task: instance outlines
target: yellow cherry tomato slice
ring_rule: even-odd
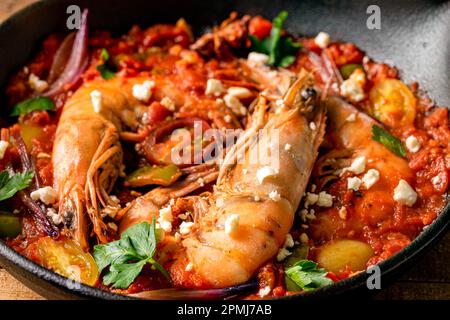
[[[413,124],[416,112],[416,99],[411,91],[402,81],[395,79],[386,79],[375,85],[371,90],[369,94],[373,115],[380,121],[390,127],[394,128],[406,126]]]
[[[57,273],[70,279],[92,286],[96,283],[99,275],[98,269],[94,259],[89,253],[84,252],[78,244],[68,238],[64,238],[59,240],[54,240],[49,237],[43,237],[37,243],[37,256],[41,265],[56,272]]]

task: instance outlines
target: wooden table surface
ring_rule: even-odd
[[[402,275],[399,279],[387,288],[383,289],[374,295],[375,299],[450,299],[450,232],[447,232],[446,236],[429,252],[408,271]],[[26,287],[16,280],[6,271],[0,268],[0,299],[43,299],[42,297]],[[0,0],[0,22],[16,11],[30,3],[37,1],[35,0]]]

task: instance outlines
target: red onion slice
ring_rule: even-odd
[[[58,49],[55,55],[50,69],[48,79],[47,77],[47,82],[50,84],[54,83],[62,73],[70,57],[74,42],[76,33],[73,32],[68,35],[65,38]]]
[[[76,34],[70,56],[64,69],[60,76],[54,82],[51,86],[48,91],[44,93],[44,96],[54,96],[64,91],[68,85],[71,85],[77,82],[82,73],[83,67],[87,65],[86,61],[88,57],[88,24],[87,26],[88,9],[84,9],[80,28]]]

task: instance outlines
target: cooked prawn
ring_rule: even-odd
[[[260,96],[251,120],[251,124],[227,154],[221,167],[214,192],[198,198],[203,200],[201,213],[196,214],[195,227],[178,245],[173,245],[172,236],[166,242],[166,248],[162,247],[159,254],[167,256],[167,250],[176,250],[173,261],[167,261],[170,265],[169,270],[174,285],[178,287],[224,287],[243,283],[250,279],[261,265],[274,256],[282,245],[293,223],[294,215],[304,192],[323,137],[325,116],[323,106],[315,104],[307,104],[301,97],[300,92],[309,85],[307,76],[303,74],[289,89],[284,96],[283,104],[270,103],[271,112],[265,112],[268,106],[265,98]],[[259,148],[270,145],[270,135],[250,145],[244,142],[256,135],[261,128],[273,135],[278,129],[279,139],[277,146],[282,165],[275,175],[258,181],[258,172],[264,168],[262,158],[256,163],[251,163],[250,154]],[[145,213],[143,209],[149,196],[143,197],[129,211],[130,217],[125,216],[121,229],[126,229],[140,213],[142,217],[149,217],[148,211],[157,214],[158,207],[153,200]],[[233,215],[239,215],[239,224],[231,234],[226,232],[225,227],[226,221]],[[232,160],[239,152],[244,155],[242,163],[236,163]],[[317,124],[315,131],[309,127],[310,120]],[[271,192],[279,197],[270,197]]]
[[[63,218],[69,234],[85,249],[89,249],[89,219],[92,223],[94,232],[102,243],[107,242],[108,228],[101,218],[101,209],[110,206],[117,206],[109,194],[122,169],[122,151],[119,139],[119,133],[126,127],[137,127],[139,112],[143,106],[132,96],[132,85],[138,83],[142,83],[145,79],[136,78],[132,79],[106,81],[100,80],[88,82],[76,91],[64,106],[56,133],[52,159],[54,171],[54,184],[59,196],[59,213]],[[101,93],[101,110],[95,110],[90,94],[95,90]]]
[[[318,218],[311,223],[311,234],[318,243],[325,241],[349,237],[349,232],[364,234],[370,234],[372,227],[376,226],[375,230],[379,230],[381,225],[395,214],[401,206],[393,199],[394,190],[402,178],[413,186],[414,178],[414,173],[408,164],[407,160],[390,151],[382,144],[372,139],[372,125],[377,124],[381,126],[377,121],[340,98],[336,97],[328,97],[326,101],[329,123],[327,127],[327,143],[323,148],[329,150],[317,163],[314,175],[319,189],[322,189],[333,181],[338,181],[338,174],[344,169],[344,179],[347,175],[344,168],[349,166],[357,157],[365,157],[365,172],[371,169],[377,170],[379,174],[379,180],[368,189],[361,186],[362,191],[350,204],[345,202],[345,199],[336,200],[348,209],[348,214],[353,216],[351,224],[346,220],[339,217],[337,208],[322,209],[316,214]],[[395,226],[383,226],[395,233]],[[366,224],[361,221],[370,220]]]

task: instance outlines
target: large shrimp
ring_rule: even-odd
[[[337,173],[352,163],[355,159],[365,157],[365,171],[356,176],[362,177],[370,169],[376,170],[379,175],[378,181],[368,189],[362,186],[358,195],[349,203],[338,194],[337,206],[319,210],[316,220],[312,221],[310,231],[317,243],[349,237],[349,233],[356,237],[361,236],[387,228],[392,231],[391,237],[398,237],[395,225],[388,225],[385,221],[396,215],[400,217],[408,210],[415,210],[401,205],[394,200],[394,191],[400,180],[404,180],[414,187],[414,173],[408,164],[407,160],[394,154],[382,144],[372,139],[372,126],[378,122],[339,97],[328,97],[326,100],[328,120],[326,142],[323,148],[330,150],[317,162],[314,176],[319,189],[339,179]],[[341,218],[338,213],[340,207],[346,207],[346,215],[353,216],[350,220]],[[412,221],[411,226],[411,236],[417,231],[417,227]],[[379,247],[374,254],[381,254],[381,246],[371,243],[374,248]],[[344,190],[347,191],[347,183]],[[407,237],[402,236],[408,241]]]
[[[132,96],[132,84],[142,83],[145,79],[135,78],[133,79],[114,79],[109,81],[99,80],[88,82],[76,91],[64,106],[57,130],[53,150],[54,185],[59,195],[59,212],[63,218],[69,234],[85,249],[89,249],[89,220],[92,221],[94,231],[100,242],[107,242],[108,228],[101,218],[100,214],[101,208],[118,205],[108,195],[122,169],[122,151],[119,141],[119,133],[126,127],[135,128],[138,123],[139,112],[144,106]],[[95,90],[101,93],[100,111],[95,109],[90,94]],[[88,221],[86,213],[90,216]]]
[[[323,106],[314,99],[309,98],[305,101],[300,93],[309,86],[308,75],[302,74],[284,95],[283,103],[270,103],[271,112],[267,112],[268,103],[263,96],[259,97],[249,126],[227,154],[221,167],[215,189],[206,200],[202,197],[198,197],[202,202],[203,212],[196,215],[195,226],[189,234],[177,245],[168,247],[176,252],[172,261],[161,261],[168,265],[173,284],[177,287],[193,288],[198,287],[225,287],[243,283],[250,279],[258,268],[275,255],[284,242],[293,224],[294,214],[303,195],[324,134],[325,115]],[[261,179],[261,172],[268,169],[261,160],[255,163],[251,161],[250,155],[260,148],[269,146],[270,135],[274,135],[277,130],[279,137],[279,143],[270,147],[277,149],[281,166],[270,175]],[[150,198],[145,196],[136,202],[124,218],[121,228],[123,230],[139,218],[144,219],[157,212],[158,207],[153,200],[150,206],[145,204]],[[232,234],[224,229],[228,219],[238,217],[239,222]],[[260,128],[270,134],[254,143],[244,143],[258,134]],[[238,154],[244,154],[243,161],[234,162],[233,158]],[[164,245],[159,255],[164,255]],[[316,126],[309,126],[312,121]]]

